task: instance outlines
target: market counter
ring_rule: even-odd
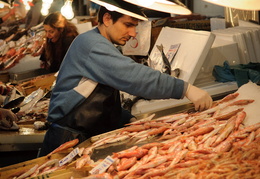
[[[95,136],[83,142],[74,148],[66,150],[56,150],[67,157],[58,157],[57,160],[53,160],[53,153],[47,156],[0,169],[0,176],[20,176],[22,170],[24,173],[44,167],[48,168],[47,164],[56,169],[48,173],[40,176],[46,178],[56,174],[58,178],[64,177],[64,173],[68,174],[67,178],[73,177],[81,171],[86,172],[81,177],[88,176],[87,172],[92,173],[100,163],[106,157],[112,156],[119,161],[132,159],[134,155],[138,157],[130,167],[136,164],[139,165],[139,161],[143,161],[147,152],[157,152],[161,155],[152,155],[165,163],[169,170],[157,175],[182,175],[192,168],[197,170],[188,171],[195,176],[202,177],[206,173],[216,176],[221,177],[222,173],[215,173],[221,168],[226,168],[225,175],[232,175],[237,172],[236,178],[257,178],[259,175],[259,158],[257,154],[259,150],[259,128],[260,126],[258,105],[260,105],[259,86],[251,83],[243,86],[235,93],[229,96],[229,101],[220,100],[212,110],[195,113],[185,113],[173,115],[168,115],[192,109],[192,105],[179,106],[178,109],[171,109],[155,112],[155,116],[147,114],[141,121],[138,121],[124,128]],[[116,162],[107,170],[107,175],[121,175],[115,168],[121,166],[120,162]],[[228,134],[230,138],[224,141],[220,137],[224,133],[215,133],[217,130],[230,128],[235,129]],[[204,141],[209,132],[215,136],[216,140],[211,147]],[[134,174],[140,171],[137,167],[131,170],[127,168],[123,170],[127,174]],[[239,119],[243,117],[243,123],[239,128],[235,128],[235,124],[234,119]],[[62,146],[71,146],[71,142],[75,145],[74,139]],[[222,146],[226,142],[232,142],[228,148]],[[145,130],[138,127],[138,124],[144,124]],[[243,144],[244,138],[247,142],[246,146]],[[153,169],[157,171],[158,167],[154,165]],[[150,168],[144,168],[145,171],[149,172]],[[136,178],[146,174],[140,173]],[[173,152],[177,155],[167,155]],[[55,168],[57,163],[60,168]],[[214,120],[211,116],[216,115]],[[177,150],[176,146],[182,147]],[[167,158],[157,157],[159,156],[164,156]],[[147,166],[151,164],[146,161]],[[150,119],[155,119],[152,123]],[[55,166],[51,163],[55,161]],[[34,175],[38,175],[37,170]],[[75,157],[72,161],[71,156]],[[179,168],[175,171],[173,168]],[[229,165],[231,160],[232,166]],[[213,141],[209,137],[209,141]],[[195,161],[197,163],[189,163]],[[234,111],[238,112],[235,115]],[[199,167],[199,172],[196,168]]]
[[[43,141],[46,130],[38,131],[34,129],[33,125],[19,125],[20,127],[19,131],[0,131],[0,152],[9,151],[18,151],[35,150],[39,150]]]

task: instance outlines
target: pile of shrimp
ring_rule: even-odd
[[[190,114],[186,113],[182,113],[170,115],[154,119],[154,114],[148,117],[131,123],[121,129],[102,138],[96,138],[90,146],[79,148],[79,157],[72,161],[69,165],[80,171],[96,167],[104,160],[92,161],[91,156],[96,149],[123,142],[133,145],[127,149],[117,152],[112,153],[111,156],[114,161],[103,173],[91,174],[82,178],[83,179],[99,178],[108,179],[126,179],[137,178],[141,179],[162,178],[180,178],[178,179],[194,178],[260,178],[260,122],[250,126],[245,126],[242,122],[246,119],[247,115],[243,108],[247,105],[254,105],[254,100],[248,99],[236,100],[238,93],[233,93],[215,103],[213,107],[207,110]],[[55,150],[55,152],[59,151],[76,143],[70,142],[64,145],[59,149]]]
[[[128,179],[135,178],[146,179],[163,177],[164,178],[255,178],[260,177],[260,149],[260,123],[249,126],[244,126],[243,122],[247,116],[244,110],[244,105],[253,105],[254,100],[250,99],[234,100],[239,94],[233,93],[220,100],[210,109],[192,114],[182,113],[162,117],[153,120],[154,115],[144,119],[131,123],[117,133],[109,135],[96,141],[90,146],[83,149],[82,156],[76,162],[76,169],[80,169],[86,166],[96,167],[102,160],[95,162],[90,157],[94,149],[105,145],[122,141],[133,142],[134,146],[128,149],[111,154],[114,162],[103,174],[95,174],[84,177],[84,179],[93,178],[123,178]],[[153,139],[153,142],[141,145],[142,141]]]

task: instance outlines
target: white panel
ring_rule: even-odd
[[[237,43],[238,45],[239,55],[241,65],[242,64],[246,64],[250,62],[249,58],[250,60],[248,49],[246,43],[245,38],[243,34],[238,32],[233,32],[226,29],[222,30],[215,30],[211,32],[216,35],[216,39],[220,39],[232,41]]]
[[[214,41],[215,37],[211,32],[205,31],[199,31],[183,29],[172,28],[168,27],[164,27],[161,31],[153,48],[150,57],[153,64],[157,64],[155,69],[159,70],[162,64],[162,59],[159,51],[156,46],[162,44],[164,48],[164,52],[166,55],[171,45],[181,44],[171,66],[173,70],[179,68],[181,71],[179,78],[192,84],[195,80],[202,65]],[[156,62],[161,61],[161,64]]]
[[[90,22],[85,22],[87,23],[75,24],[76,28],[77,27],[79,34],[80,34],[92,29],[92,23]]]
[[[228,28],[227,30],[239,33],[242,33],[240,34],[244,37],[245,41],[248,54],[249,60],[248,58],[249,62],[256,62],[256,58],[253,42],[252,40],[250,31],[246,30],[247,29],[235,28]]]

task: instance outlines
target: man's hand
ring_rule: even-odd
[[[13,120],[14,122],[18,120],[16,115],[11,111],[7,109],[0,108],[0,129],[8,130],[9,129],[13,126]]]
[[[189,85],[185,95],[195,106],[195,110],[199,110],[200,111],[210,108],[212,105],[213,101],[210,95],[205,91],[194,86],[190,84]]]

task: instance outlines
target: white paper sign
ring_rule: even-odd
[[[122,51],[124,55],[138,55],[145,56],[147,55],[150,48],[151,34],[151,21],[141,21],[143,22],[139,22],[138,27],[137,25],[136,30],[137,34],[136,37],[132,38],[122,47]]]
[[[110,165],[111,167],[111,165],[114,161],[114,159],[112,157],[108,156],[104,159],[104,160],[95,167],[89,172],[92,174],[100,174],[105,172]]]
[[[78,147],[76,148],[65,157],[59,161],[59,166],[62,166],[71,161],[79,152],[79,148]]]

